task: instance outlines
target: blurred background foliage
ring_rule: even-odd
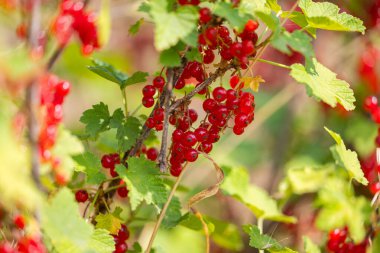
[[[262,76],[266,81],[255,94],[256,102],[256,111],[255,120],[243,136],[235,137],[228,131],[215,146],[211,154],[214,160],[219,164],[237,167],[243,166],[249,169],[251,181],[274,194],[278,192],[278,184],[288,168],[303,165],[324,164],[332,160],[330,151],[331,139],[322,127],[326,126],[341,134],[348,147],[354,147],[361,158],[369,157],[375,149],[374,140],[378,130],[362,108],[363,99],[369,92],[368,86],[363,83],[358,74],[358,63],[360,55],[370,40],[375,46],[379,40],[378,31],[369,30],[365,37],[350,33],[318,32],[318,39],[315,45],[318,60],[331,69],[338,73],[338,77],[351,83],[357,99],[355,112],[346,112],[339,108],[332,109],[309,98],[301,85],[295,85],[284,70],[260,63],[255,66],[254,72]],[[149,22],[144,21],[138,34],[133,36],[128,33],[129,27],[142,17],[137,11],[140,1],[112,0],[110,6],[111,28],[110,39],[104,49],[91,56],[111,63],[117,68],[128,74],[138,70],[153,73],[160,70],[158,55],[153,46],[153,27]],[[92,60],[82,56],[78,45],[74,40],[66,49],[52,71],[60,77],[72,83],[72,89],[64,108],[64,125],[74,133],[80,135],[83,131],[83,125],[78,121],[84,111],[100,101],[106,103],[111,111],[122,106],[122,99],[118,86],[98,77],[87,69]],[[0,117],[1,125],[9,120],[8,115],[14,111],[12,105],[4,101],[11,100],[16,104],[21,103],[14,94],[22,93],[21,81],[29,79],[28,74],[39,64],[26,57],[22,42],[17,39],[15,32],[16,26],[22,18],[19,14],[0,10],[0,88],[8,91],[0,93]],[[315,217],[311,199],[307,195],[297,200],[297,206],[292,206],[292,200],[284,210],[300,219],[297,225],[281,225],[265,224],[269,234],[275,233],[284,245],[302,245],[302,235],[307,235],[317,242],[323,240],[322,234],[309,224]],[[180,226],[171,230],[161,230],[155,243],[157,252],[185,252],[203,252],[205,242],[202,234]],[[238,225],[255,222],[252,213],[241,204],[234,201],[230,198],[219,195],[201,202],[198,209],[204,214],[230,221]],[[191,166],[191,171],[186,176],[184,184],[195,192],[215,182],[214,173],[208,160],[201,159]],[[369,22],[368,8],[374,2],[370,0],[360,0],[340,1],[333,1],[347,11]],[[17,143],[10,142],[6,128],[0,130],[0,159],[24,152],[18,150]],[[127,88],[129,109],[140,108],[142,84]],[[291,63],[294,56],[286,56],[274,50],[268,50],[264,58],[284,63]],[[221,230],[219,237],[219,244],[225,244],[236,235],[235,228]],[[99,146],[104,152],[117,140],[101,137]],[[229,252],[235,250],[243,251],[242,246],[228,250],[218,246],[215,239],[213,243],[211,252]],[[31,201],[38,198],[34,192],[22,192],[20,187],[20,197]],[[148,226],[141,232],[141,242],[148,239],[152,227]],[[17,174],[18,180],[31,184],[21,176],[25,172],[9,171]],[[100,8],[101,1],[95,0],[90,3],[95,10]],[[285,8],[290,6],[292,1],[278,1]],[[196,99],[191,107],[200,108],[202,103]],[[142,108],[138,111],[143,114],[149,113],[149,109]],[[0,174],[0,182],[5,178],[12,175]],[[11,87],[2,88],[3,83],[11,83]],[[43,8],[50,9],[49,0]],[[18,158],[13,157],[16,162],[24,162]],[[12,164],[2,165],[12,168]],[[287,230],[286,237],[281,234]]]

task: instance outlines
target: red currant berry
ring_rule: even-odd
[[[13,221],[17,228],[22,229],[20,230],[24,229],[25,225],[25,221],[23,216],[21,215],[16,215],[13,220]]]
[[[218,31],[215,27],[210,27],[208,28],[207,28],[205,32],[205,36],[206,40],[208,40],[209,43],[207,44],[216,44],[217,41],[217,37]]]
[[[88,199],[88,194],[86,190],[78,190],[75,194],[76,201],[80,203],[82,202],[86,202]]]
[[[227,94],[226,90],[222,87],[218,87],[214,89],[212,95],[213,93],[213,97],[216,101],[221,102],[225,100],[227,96]]]
[[[117,236],[120,242],[121,241],[125,241],[129,239],[130,235],[130,233],[126,225],[124,224],[122,224],[121,227],[118,232]]]
[[[245,26],[244,30],[248,32],[253,32],[258,28],[259,24],[257,21],[253,20],[248,20],[248,21]]]
[[[242,48],[244,55],[249,56],[255,52],[255,48],[253,42],[250,40],[244,40],[242,43]]]
[[[185,87],[186,83],[185,82],[181,77],[180,80],[179,78],[174,87],[174,88],[179,90]]]
[[[239,126],[240,125],[235,125],[233,128],[233,130],[234,134],[239,135],[243,134],[244,132],[244,128]]]
[[[215,56],[212,50],[210,49],[206,50],[205,50],[203,58],[203,62],[206,64],[210,64],[214,61],[215,57]]]
[[[127,246],[126,242],[118,242],[115,246],[115,251],[112,253],[123,253],[127,252],[128,248],[128,244]]]
[[[172,136],[173,141],[176,142],[180,142],[182,139],[184,135],[184,132],[182,130],[176,129],[177,130],[173,131]]]
[[[235,88],[238,84],[240,80],[240,79],[237,75],[233,75],[230,79],[230,85],[232,89],[236,89]]]
[[[147,127],[151,129],[155,127],[156,123],[156,121],[152,118],[148,118],[145,124],[146,124]]]
[[[215,109],[217,105],[217,102],[213,99],[209,99],[211,98],[207,99],[203,102],[203,109],[208,113],[209,113]]]
[[[164,119],[164,110],[163,108],[159,108],[155,110],[153,114],[153,119],[157,121],[163,121]]]
[[[378,106],[378,101],[376,97],[374,96],[370,96],[366,98],[364,102],[364,109],[369,112],[371,112],[375,111]]]
[[[240,127],[245,127],[249,124],[248,115],[246,114],[241,113],[235,116],[235,124]]]
[[[146,153],[147,157],[149,160],[154,161],[157,159],[158,155],[158,150],[155,148],[149,148]]]
[[[195,134],[198,141],[201,142],[206,141],[208,138],[208,133],[207,129],[203,128],[204,127],[200,127],[198,128],[194,131],[194,135]]]
[[[155,87],[152,85],[146,85],[143,89],[143,96],[146,97],[153,97],[155,95],[156,91]]]
[[[198,157],[198,152],[194,149],[192,148],[188,150],[185,155],[185,159],[190,162],[192,162],[196,161]]]
[[[210,143],[202,143],[198,148],[198,150],[207,154],[210,153],[213,147],[214,146]]]
[[[229,31],[227,27],[223,26],[219,26],[218,29],[218,33],[220,37],[224,38],[229,37]]]
[[[103,155],[102,160],[101,158],[101,163],[103,167],[109,169],[114,167],[115,166],[113,158],[112,159],[111,155]]]
[[[163,123],[159,123],[155,122],[157,123],[155,126],[155,130],[158,131],[162,131],[163,129]]]
[[[194,123],[198,118],[198,114],[194,109],[190,109],[188,112],[188,115],[192,123]]]
[[[143,106],[147,108],[149,108],[153,106],[154,105],[154,101],[153,97],[143,97],[142,102]]]
[[[128,191],[127,187],[123,186],[125,187],[120,187],[117,189],[117,193],[119,197],[124,198],[128,197],[128,195],[129,191]]]
[[[212,18],[212,15],[210,9],[205,7],[206,8],[202,8],[199,10],[200,18],[200,22],[206,24],[204,23],[208,23]]]
[[[162,89],[165,84],[165,80],[162,76],[158,76],[154,78],[153,82],[153,86],[158,89]]]
[[[175,177],[177,177],[181,174],[182,170],[182,166],[179,164],[175,164],[177,165],[172,165],[170,169],[170,174]]]
[[[190,147],[195,145],[197,141],[196,135],[193,132],[189,131],[184,134],[184,139],[183,137],[182,144],[185,146]]]

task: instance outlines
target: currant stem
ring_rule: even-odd
[[[179,185],[181,180],[182,180],[184,173],[187,167],[188,163],[186,163],[181,173],[177,179],[176,180],[174,185],[170,192],[169,196],[160,214],[156,223],[149,241],[148,246],[145,252],[146,253],[150,253],[153,243],[159,228],[165,215],[169,205],[173,197],[175,192]]]
[[[267,60],[262,59],[258,59],[257,61],[269,64],[275,66],[287,69],[289,69],[290,71],[291,67],[283,64]]]
[[[125,116],[128,117],[128,106],[126,93],[126,89],[124,88],[125,89],[121,89],[121,91],[123,99],[124,108],[125,112]]]
[[[262,233],[263,235],[263,225],[264,219],[262,218],[258,218],[257,221],[257,225],[259,229],[261,235]],[[259,253],[264,253],[264,250],[260,249],[262,250],[259,250]]]

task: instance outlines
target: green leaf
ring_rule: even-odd
[[[85,152],[84,154],[77,155],[73,157],[76,162],[80,167],[78,170],[84,172],[86,175],[86,180],[88,184],[92,184],[97,185],[101,183],[105,180],[106,180],[106,176],[102,173],[102,168],[100,159],[93,154],[89,152]]]
[[[340,10],[338,6],[328,2],[316,3],[311,0],[300,0],[299,6],[302,10],[305,15],[307,21],[309,26],[320,29],[340,31],[360,32],[364,34],[365,28],[361,20],[346,13],[339,13]]]
[[[297,252],[289,248],[283,246],[277,241],[271,237],[267,235],[261,233],[258,227],[253,225],[247,225],[243,227],[244,231],[244,232],[248,234],[250,238],[249,245],[254,248],[261,250],[265,250],[270,252],[273,253],[295,253]]]
[[[201,62],[202,60],[202,56],[198,49],[195,47],[192,48],[188,51],[186,53],[186,58],[190,61],[194,61]]]
[[[66,188],[62,188],[53,198],[50,202],[45,204],[42,209],[42,218],[41,223],[43,232],[58,253],[71,253],[94,252],[105,253],[110,251],[104,250],[114,247],[113,238],[104,234],[102,231],[97,231],[89,224],[79,215],[77,202],[75,202],[74,195]]]
[[[136,242],[133,244],[133,248],[131,249],[128,248],[128,253],[140,253],[144,252],[142,250],[142,248],[138,242]]]
[[[110,234],[117,235],[118,232],[121,227],[121,225],[122,221],[117,217],[116,218],[113,214],[109,213],[104,214],[100,213],[95,219],[97,223],[95,227],[99,229],[103,229],[107,230]]]
[[[144,18],[140,18],[137,22],[136,20],[136,23],[131,26],[128,31],[130,35],[136,35],[138,32],[141,26],[144,22],[145,21]]]
[[[108,231],[104,229],[95,229],[95,230],[91,237],[90,242],[90,247],[94,252],[103,253],[109,253],[114,251],[115,247],[115,245],[114,238],[110,235]]]
[[[306,236],[303,236],[304,247],[305,253],[321,253],[321,251],[318,246],[313,243],[311,239]]]
[[[316,207],[320,207],[316,221],[316,225],[319,229],[327,232],[335,228],[339,228],[347,226],[351,237],[356,243],[360,243],[364,239],[366,231],[366,225],[370,216],[371,209],[369,201],[363,197],[355,197],[353,190],[347,187],[347,182],[344,177],[337,175],[337,177],[331,178],[326,181],[323,188],[319,191],[318,196],[315,202]]]
[[[316,38],[316,28],[311,27],[309,26],[305,16],[303,13],[295,11],[291,12],[284,11],[281,16],[283,18],[291,20],[293,22],[302,28],[302,30],[304,30],[310,34],[313,38]]]
[[[299,64],[295,64],[291,65],[291,70],[290,75],[297,81],[307,86],[310,93],[312,95],[316,98],[321,100],[333,107],[335,107],[338,103],[342,105],[346,110],[352,110],[356,107],[354,106],[355,98],[353,92],[350,88],[348,83],[342,80],[336,78],[336,74],[331,71],[318,62],[315,58],[312,59],[313,67],[306,69],[303,65]]]
[[[292,223],[295,222],[295,218],[282,214],[277,205],[274,199],[273,199],[262,189],[256,186],[249,184],[249,177],[248,173],[245,169],[241,168],[236,168],[232,169],[228,167],[223,167],[223,169],[225,176],[224,182],[222,183],[221,188],[225,194],[230,195],[244,204],[256,215],[256,217],[275,221]]]
[[[203,218],[207,220],[207,222],[211,222],[214,226],[214,230],[211,234],[211,237],[214,242],[221,247],[231,250],[236,251],[240,251],[242,250],[244,246],[243,241],[241,237],[239,229],[235,224],[216,219],[208,216]]]
[[[116,128],[117,130],[116,137],[118,140],[119,151],[125,151],[130,149],[135,143],[138,137],[141,130],[141,126],[140,122],[137,118],[130,116],[125,121],[125,117],[121,109],[119,108],[114,112],[110,121],[110,127],[112,128]]]
[[[312,62],[312,58],[315,57],[314,51],[313,47],[311,43],[311,38],[305,33],[300,30],[297,30],[291,33],[290,33],[283,29],[282,33],[276,33],[271,41],[272,46],[280,51],[289,55],[292,53],[289,48],[300,53],[305,56],[307,66]]]
[[[356,152],[352,151],[349,149],[347,149],[340,135],[330,130],[326,127],[325,128],[325,129],[333,138],[337,144],[331,148],[331,150],[333,154],[337,164],[347,170],[351,179],[354,179],[360,183],[364,185],[368,185],[368,180],[364,177],[364,173],[361,169],[360,163],[357,156]]]
[[[197,26],[198,14],[197,9],[193,6],[182,6],[178,7],[175,11],[168,11],[168,1],[162,0],[153,0],[149,2],[149,6],[148,10],[153,20],[156,25],[155,34],[155,47],[160,51],[167,49],[175,45],[182,39],[189,35]]]
[[[124,81],[128,79],[128,76],[120,71],[116,69],[111,65],[102,61],[95,59],[91,62],[93,62],[94,66],[88,66],[88,69],[100,76],[110,81],[118,84],[121,85],[125,82]]]
[[[131,157],[127,160],[128,167],[127,171],[124,166],[120,165],[116,166],[116,170],[120,176],[125,182],[129,191],[129,197],[131,205],[132,210],[136,210],[137,206],[144,201],[149,205],[153,204],[159,212],[166,201],[168,194],[167,190],[160,177],[160,173],[157,167],[155,162],[150,161],[143,157]]]
[[[203,226],[201,221],[194,215],[190,213],[187,213],[181,217],[179,224],[190,229],[198,231],[203,229]]]
[[[111,29],[110,7],[110,0],[102,0],[101,3],[100,11],[97,19],[98,35],[100,45],[105,46],[108,42],[110,37]]]
[[[146,82],[147,79],[146,78],[149,74],[146,72],[145,72],[138,71],[134,73],[121,84],[120,87],[122,89],[126,88],[128,86],[139,83]]]
[[[250,17],[247,15],[241,12],[239,12],[239,9],[235,8],[232,3],[222,2],[217,2],[212,10],[213,13],[217,15],[226,19],[232,27],[233,28],[239,31],[243,30],[246,23],[249,19]]]
[[[92,106],[92,109],[89,109],[84,112],[80,119],[80,121],[86,125],[85,130],[86,134],[93,138],[97,137],[99,133],[106,131],[110,120],[110,114],[108,108],[108,106],[102,102],[99,102],[101,103]]]
[[[173,228],[173,227],[177,226],[179,222],[180,222],[182,217],[181,210],[181,204],[179,200],[176,196],[174,196],[170,203],[164,218],[162,222],[162,226],[167,229]]]
[[[180,66],[181,64],[181,59],[176,47],[172,47],[163,51],[160,53],[160,57],[159,59],[161,64],[168,67],[173,67]]]
[[[377,234],[373,241],[372,246],[372,250],[368,252],[380,252],[380,234]]]

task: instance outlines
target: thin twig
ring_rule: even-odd
[[[172,91],[174,80],[174,70],[171,68],[169,68],[167,73],[167,84],[165,87],[164,104],[163,102],[164,110],[164,116],[163,129],[160,152],[158,159],[159,163],[159,167],[161,172],[165,172],[166,168],[167,168],[166,155],[167,146],[168,140],[168,135],[169,121],[168,121],[170,113],[169,111],[169,107],[170,99],[172,95]]]

